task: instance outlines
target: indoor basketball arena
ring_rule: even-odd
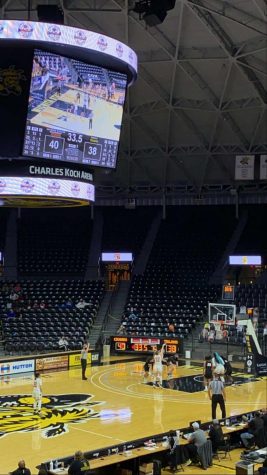
[[[0,475],[167,475],[171,473],[223,475],[267,475],[267,239],[266,228],[267,184],[267,143],[266,114],[267,92],[267,0],[47,0],[1,0],[0,5],[0,413]]]

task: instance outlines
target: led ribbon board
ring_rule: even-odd
[[[95,201],[95,188],[92,182],[93,177],[91,172],[80,167],[74,166],[65,167],[59,166],[50,167],[42,166],[40,161],[34,164],[28,161],[16,161],[11,162],[3,160],[1,164],[0,189],[0,199],[5,206],[38,207],[58,207],[87,205]]]
[[[246,256],[240,256],[234,255],[236,256],[229,256],[229,264],[232,265],[261,265],[262,261],[261,256],[254,255]]]
[[[135,52],[125,44],[107,36],[98,34],[98,33],[68,26],[37,22],[13,20],[0,20],[0,39],[11,40],[31,41],[41,43],[54,43],[65,46],[75,47],[81,50],[87,52],[87,56],[93,52],[100,54],[102,53],[122,62],[126,64],[132,72],[133,78],[137,74],[137,56]]]
[[[103,253],[101,254],[101,258],[102,262],[132,262],[133,258],[133,257],[132,253],[128,253],[114,252],[113,253],[109,252],[110,253]]]

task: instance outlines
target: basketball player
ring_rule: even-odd
[[[159,386],[157,387],[162,387],[162,373],[163,369],[162,360],[163,360],[165,344],[163,344],[161,350],[156,351],[156,353],[154,355],[153,376],[153,380],[154,378],[153,385],[154,387]]]
[[[35,374],[33,386],[33,397],[34,401],[33,406],[34,412],[35,414],[39,414],[41,413],[42,399],[42,380],[40,374],[41,373],[36,372]]]
[[[168,358],[167,363],[167,386],[171,389],[175,388],[174,387],[174,378],[175,366],[173,363],[172,358]]]
[[[214,356],[212,359],[213,368],[214,372],[215,373],[219,376],[221,381],[224,382],[224,376],[225,372],[224,361],[218,352],[214,352]]]
[[[203,372],[204,378],[204,382],[205,386],[204,391],[208,391],[208,386],[212,379],[213,374],[212,371],[213,370],[212,359],[210,355],[205,357]]]
[[[148,377],[149,379],[150,372],[151,360],[151,356],[147,358],[143,367],[144,373],[143,377],[144,377],[143,383],[147,383]]]

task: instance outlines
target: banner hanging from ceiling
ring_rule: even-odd
[[[254,168],[255,156],[253,155],[238,155],[236,156],[235,169],[235,179],[238,180],[254,180]]]
[[[261,155],[260,158],[260,180],[267,180],[267,155]]]

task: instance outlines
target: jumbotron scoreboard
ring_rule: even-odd
[[[123,336],[112,336],[111,339],[111,350],[118,353],[152,353],[160,349],[164,343],[165,345],[165,354],[174,354],[182,352],[182,340],[178,338],[173,338],[149,337],[129,336],[131,337]]]

